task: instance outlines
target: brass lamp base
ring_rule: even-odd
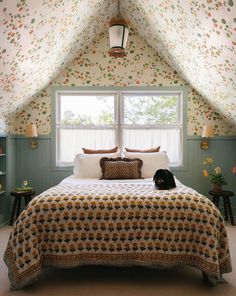
[[[208,150],[209,147],[208,142],[207,140],[202,140],[200,143],[200,148],[204,150]]]
[[[30,142],[29,142],[31,150],[32,148],[33,150],[38,148],[38,142],[36,138],[29,138]]]

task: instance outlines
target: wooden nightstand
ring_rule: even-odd
[[[20,191],[16,191],[18,190],[10,192],[10,195],[14,197],[14,202],[12,210],[10,224],[8,225],[13,225],[14,221],[17,219],[20,214],[21,206],[21,199],[24,198],[25,204],[25,208],[31,200],[34,195],[36,194],[34,190]]]
[[[225,190],[219,191],[221,192],[216,192],[211,190],[209,193],[213,198],[212,200],[215,205],[219,208],[219,199],[222,195],[224,207],[225,220],[228,221],[228,215],[229,213],[230,220],[232,225],[235,225],[235,223],[231,206],[230,197],[235,195],[234,194],[232,191]]]

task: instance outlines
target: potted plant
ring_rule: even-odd
[[[227,185],[227,183],[220,167],[218,166],[217,165],[214,169],[212,166],[213,162],[213,160],[211,157],[207,157],[203,162],[203,172],[202,172],[204,177],[209,177],[210,181],[213,185],[212,191],[219,192],[222,190],[222,185]]]

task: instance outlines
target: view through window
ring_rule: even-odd
[[[121,149],[125,147],[145,149],[147,148],[161,146],[161,151],[167,151],[172,166],[178,166],[182,164],[183,131],[182,96],[181,92],[163,92],[158,91],[154,92],[143,92],[125,91],[103,92],[99,91],[95,92],[76,91],[72,92],[68,91],[58,91],[56,95],[56,162],[57,166],[63,166],[72,165],[75,155],[82,152],[83,147],[94,149],[108,149],[118,145]]]

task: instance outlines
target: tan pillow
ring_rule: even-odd
[[[146,153],[159,152],[160,150],[160,145],[159,147],[147,149],[133,149],[125,148],[126,152],[131,152]]]
[[[140,179],[141,177],[141,170],[143,163],[143,161],[137,158],[132,159],[117,157],[119,158],[110,158],[104,157],[100,159],[100,164],[102,171],[102,175],[101,179]]]
[[[91,149],[83,148],[82,149],[85,154],[99,154],[112,153],[116,153],[118,150],[118,146],[115,147],[111,149],[105,149],[95,150]]]

